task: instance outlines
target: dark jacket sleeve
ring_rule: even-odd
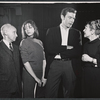
[[[81,56],[82,52],[82,42],[81,33],[79,32],[76,38],[76,42],[75,40],[72,46],[73,46],[73,49],[66,49],[66,51],[60,53],[62,57],[74,58],[79,57]]]
[[[96,54],[97,64],[98,67],[100,67],[100,46],[99,44],[98,50]]]
[[[52,30],[53,29],[49,29],[47,30],[46,39],[46,49],[48,52],[48,53],[52,55],[53,54],[54,55],[55,53],[55,55],[60,53],[61,52],[66,50],[66,46],[61,46],[61,44],[60,43],[56,43],[58,42],[54,40],[58,38],[56,35],[57,34],[56,31]]]

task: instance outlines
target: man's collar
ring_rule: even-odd
[[[66,30],[67,30],[71,29],[69,28],[64,27],[62,23],[60,24],[60,28],[62,28]]]
[[[9,44],[9,42],[7,40],[3,39],[3,41],[4,43]]]
[[[3,39],[3,41],[6,45],[9,49],[9,44],[10,44],[7,40]],[[12,44],[12,43],[11,42],[11,44]]]

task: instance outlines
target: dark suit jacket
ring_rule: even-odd
[[[0,93],[12,93],[16,91],[17,90],[20,94],[21,92],[21,83],[20,68],[20,62],[19,55],[19,51],[17,46],[13,44],[13,49],[14,47],[13,55],[12,53],[1,39],[0,44]]]
[[[58,27],[60,26],[48,29],[46,36],[46,40],[45,45],[47,57],[47,63],[45,77],[47,77],[50,65],[54,59],[55,56],[60,53],[61,57],[62,58],[64,59],[69,58],[71,59],[73,68],[76,75],[78,75],[80,72],[77,70],[81,68],[78,68],[82,66],[80,66],[81,62],[80,58],[81,56],[81,41],[82,43],[81,39],[81,35],[79,31],[73,28],[69,29],[68,44],[69,45],[74,47],[74,48],[70,50],[69,49],[68,50],[66,46],[62,46],[61,43],[62,39],[61,41],[61,36],[60,27]]]

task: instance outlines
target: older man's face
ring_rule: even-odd
[[[10,42],[14,42],[15,41],[17,37],[17,33],[16,28],[15,28],[11,26],[8,30],[7,28],[7,34],[6,32],[7,37]]]

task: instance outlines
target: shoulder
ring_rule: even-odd
[[[44,49],[43,44],[41,40],[35,38],[34,41],[35,42],[38,44]]]
[[[48,28],[48,30],[57,30],[61,28],[58,26],[54,27]]]
[[[28,43],[28,39],[23,39],[22,41],[21,39],[20,46],[26,45]]]
[[[52,27],[47,29],[47,34],[46,35],[48,35],[49,34],[50,36],[50,34],[53,35],[59,32],[60,32],[60,27],[58,26],[56,27]]]
[[[97,42],[98,42],[99,47],[100,49],[100,37]]]
[[[89,46],[89,41],[85,42],[87,43],[84,43],[83,47],[86,48]]]
[[[82,36],[81,31],[77,30],[79,29],[72,28],[69,30],[74,36],[79,37],[81,38]]]
[[[43,46],[43,44],[41,40],[35,38],[34,41],[42,46]]]
[[[12,46],[13,46],[15,50],[19,50],[19,46],[13,43],[12,42]]]
[[[40,43],[42,43],[42,41],[40,39],[34,38],[34,41],[36,41]]]
[[[42,45],[43,45],[42,41],[38,39],[39,43]]]
[[[77,29],[73,28],[72,28],[69,30],[76,32],[76,33],[80,33],[82,32]]]

